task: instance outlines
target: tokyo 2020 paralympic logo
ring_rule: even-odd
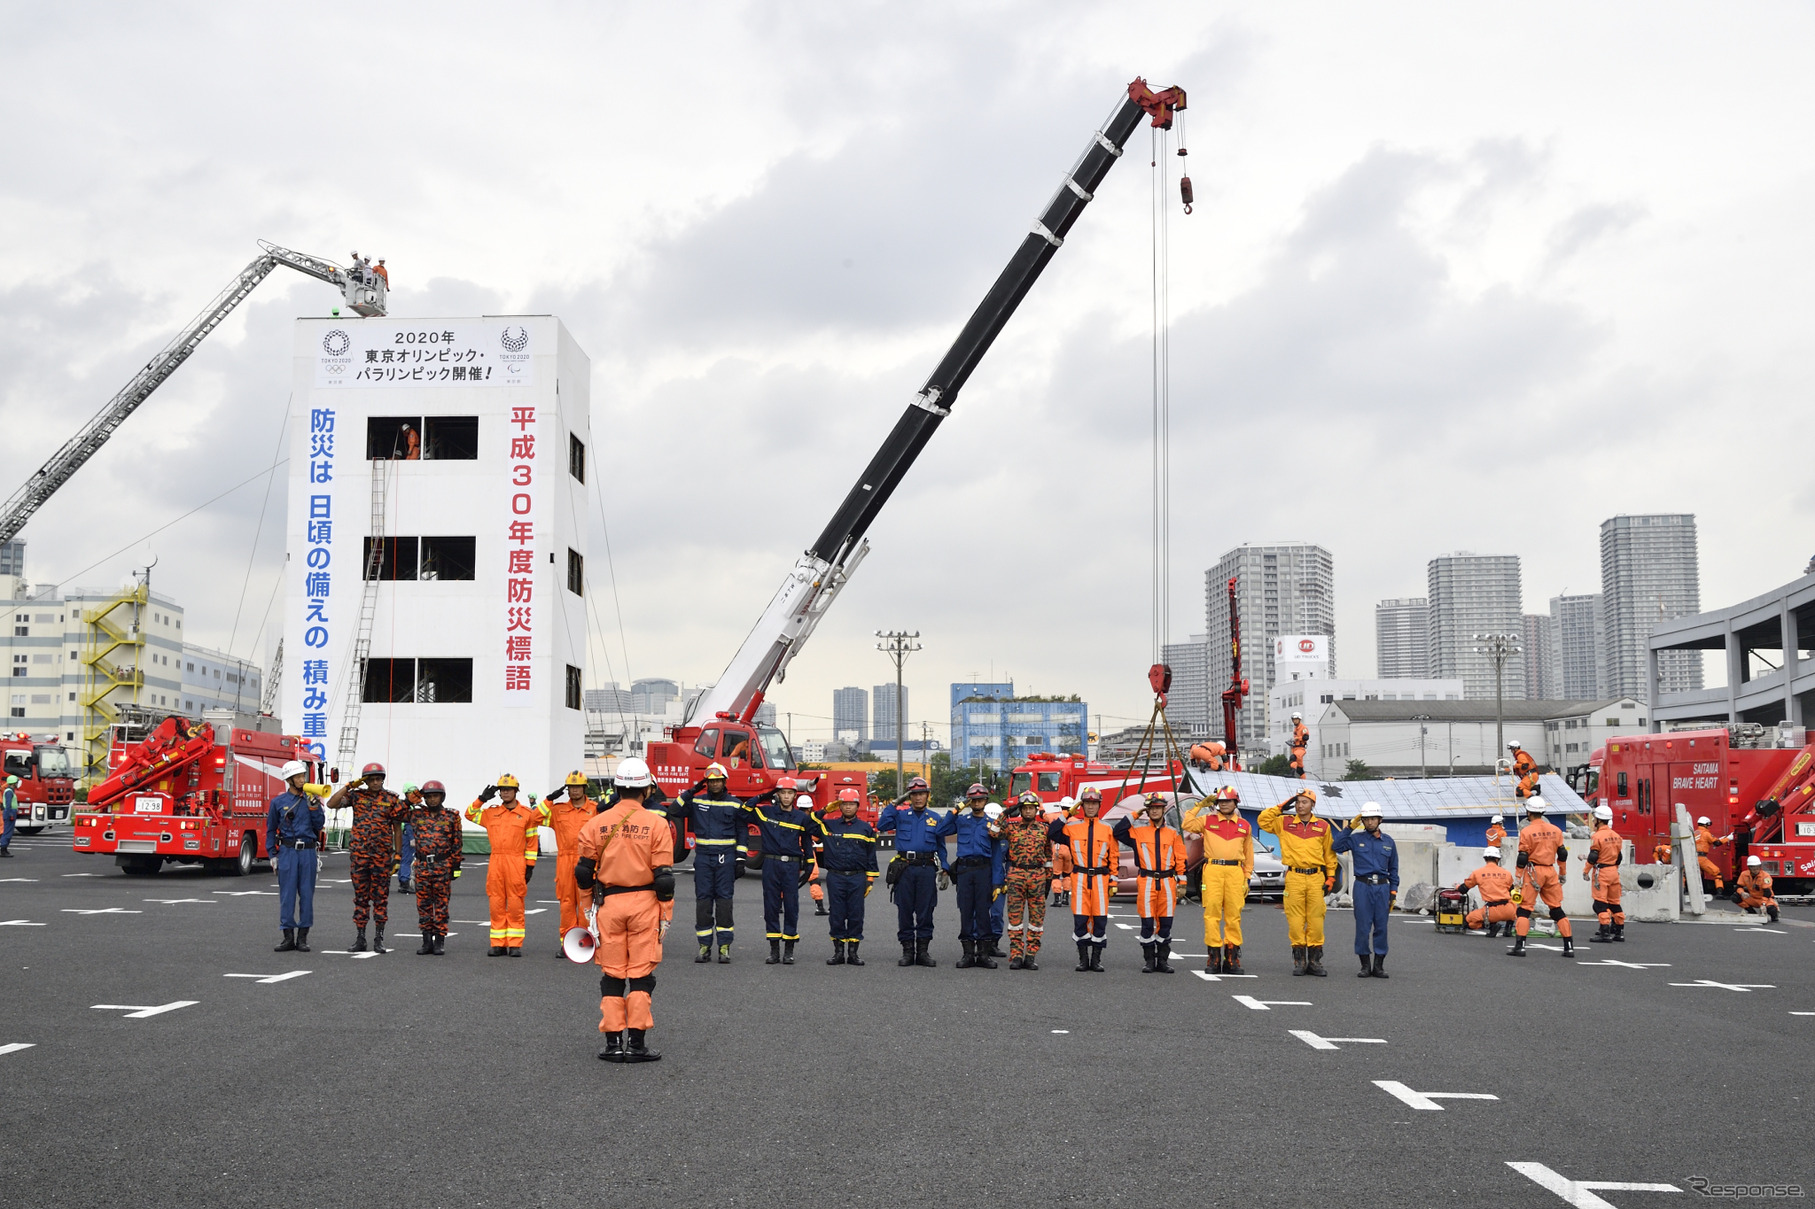
[[[349,334],[345,331],[340,329],[332,329],[325,335],[322,343],[325,351],[331,356],[343,356],[349,351],[351,342]]]
[[[508,326],[501,330],[500,342],[503,349],[508,352],[521,352],[526,348],[529,341],[529,335],[525,327],[513,327]]]

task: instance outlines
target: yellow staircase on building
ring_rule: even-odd
[[[91,783],[105,776],[112,725],[119,717],[119,705],[136,704],[145,679],[141,666],[144,650],[142,620],[150,598],[149,582],[139,582],[97,607],[82,610],[84,633],[80,661],[83,667],[83,686],[79,699],[83,714],[84,781]]]

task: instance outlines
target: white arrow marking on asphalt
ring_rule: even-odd
[[[171,905],[190,903],[213,905],[213,899],[204,899],[189,898],[185,899],[147,899],[142,901]]]
[[[1135,930],[1135,926],[1118,922],[1114,926],[1122,930]]]
[[[559,905],[559,900],[534,900],[541,904],[550,905]]]
[[[1386,1044],[1385,1039],[1341,1037],[1322,1037],[1312,1031],[1304,1030],[1288,1030],[1290,1034],[1298,1038],[1314,1049],[1325,1050],[1337,1050],[1340,1044]]]
[[[242,896],[265,895],[276,896],[277,891],[231,891],[217,890],[212,893],[223,895],[232,896]]]
[[[25,919],[8,920],[0,921],[0,926],[47,926],[43,923],[30,921]]]
[[[15,1052],[34,1047],[36,1043],[9,1043],[4,1045],[0,1045],[0,1055]]]
[[[347,955],[355,959],[375,958],[381,954],[370,951],[356,952],[340,950],[322,950],[321,952],[327,955]]]
[[[1617,1209],[1612,1203],[1595,1194],[1596,1191],[1626,1191],[1681,1192],[1676,1186],[1668,1183],[1647,1183],[1592,1181],[1572,1181],[1540,1163],[1508,1161],[1507,1165],[1578,1209]]]
[[[1441,1111],[1444,1107],[1434,1101],[1440,1099],[1498,1100],[1497,1096],[1484,1093],[1450,1093],[1434,1092],[1420,1093],[1397,1081],[1374,1080],[1375,1085],[1414,1109],[1426,1111]]]
[[[31,878],[3,878],[0,882],[17,883],[28,883],[35,882],[39,879]]]
[[[1262,1001],[1248,995],[1232,995],[1234,1000],[1253,1010],[1270,1010],[1271,1006],[1312,1006],[1311,1001]]]
[[[92,1005],[90,1010],[125,1010],[127,1019],[143,1019],[190,1006],[194,1006],[200,1001],[185,1001],[179,1000],[168,1004],[155,1006],[121,1005]]]
[[[1070,1030],[1056,1029],[1050,1031],[1055,1035],[1068,1035],[1069,1031]]]
[[[1734,927],[1734,931],[1743,933],[1778,936],[1785,934],[1771,930],[1768,925],[1760,925],[1742,927]]]
[[[1553,945],[1541,943],[1534,941],[1528,941],[1528,947],[1560,952],[1564,951],[1561,945]]]
[[[307,975],[312,972],[307,970],[297,970],[277,975],[269,975],[232,973],[224,974],[223,977],[234,978],[253,979],[259,984],[274,984]]]
[[[543,913],[547,913],[545,908],[537,908],[524,911],[526,915]]]
[[[106,914],[143,913],[139,910],[112,907],[101,909],[62,909],[63,913],[74,913],[87,915]]]
[[[1667,984],[1673,987],[1698,988],[1715,988],[1744,993],[1754,989],[1775,989],[1774,984],[1728,984],[1716,981],[1704,979],[1698,979],[1693,982]]]
[[[1815,1016],[1815,1011],[1793,1011],[1788,1014],[1795,1016]]]
[[[396,933],[397,936],[401,937],[420,938],[422,933]],[[450,937],[460,935],[456,932],[449,932],[440,934],[446,937]],[[490,921],[477,921],[482,923],[486,923]],[[453,922],[465,922],[463,921],[450,921]]]
[[[1671,963],[1634,963],[1613,959],[1599,961],[1578,961],[1577,966],[1611,966],[1639,970],[1650,968],[1668,968]]]
[[[1243,974],[1215,974],[1202,970],[1194,970],[1193,973],[1199,978],[1207,981],[1216,982],[1229,978],[1252,979],[1259,975]]]

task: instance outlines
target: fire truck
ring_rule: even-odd
[[[74,785],[74,770],[68,752],[54,736],[44,741],[37,741],[24,731],[0,736],[0,759],[4,762],[1,776],[17,776],[20,782],[14,787],[18,806],[17,830],[22,834],[33,835],[56,823],[67,823],[71,816]]]
[[[1706,815],[1715,837],[1733,836],[1731,842],[1716,845],[1709,854],[1729,884],[1749,855],[1759,856],[1764,869],[1776,876],[1778,892],[1797,895],[1815,891],[1815,745],[1792,748],[1767,746],[1775,732],[1755,725],[1614,737],[1592,754],[1583,783],[1584,800],[1613,809],[1613,825],[1646,860],[1659,842],[1669,841],[1675,805],[1684,805],[1692,821]]]
[[[1145,770],[1122,769],[1077,755],[1040,752],[1032,755],[1012,772],[1009,796],[1011,800],[1030,790],[1038,794],[1044,803],[1053,804],[1067,797],[1076,801],[1085,787],[1093,787],[1101,793],[1105,815],[1124,796],[1140,797],[1149,792],[1179,793],[1184,796],[1200,796],[1179,760]]]
[[[311,783],[321,781],[321,766],[301,737],[216,725],[173,716],[165,719],[140,743],[115,742],[109,757],[109,777],[91,789],[87,803],[75,814],[73,848],[78,852],[108,855],[129,875],[155,875],[165,863],[200,864],[217,873],[238,876],[248,873],[257,860],[270,858],[264,840],[269,799],[284,791],[281,768],[292,759],[309,762]]]
[[[1098,129],[947,352],[910,402],[825,529],[799,559],[715,685],[697,698],[681,724],[648,745],[647,758],[660,789],[677,795],[700,780],[706,765],[716,760],[729,769],[729,792],[745,797],[769,790],[781,775],[795,775],[795,762],[780,731],[752,721],[771,684],[785,679],[785,671],[868,552],[867,529],[957,401],[958,394],[1077,221],[1145,115],[1157,128],[1171,128],[1174,113],[1187,107],[1184,90],[1174,87],[1155,92],[1139,77],[1127,87],[1107,121]],[[815,805],[823,809],[843,786],[836,776],[850,776],[864,793],[862,773],[833,773],[816,780]]]

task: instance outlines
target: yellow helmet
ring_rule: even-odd
[[[494,784],[499,788],[520,788],[520,783],[517,777],[509,773],[501,775]]]
[[[583,787],[588,785],[588,779],[583,772],[576,770],[568,774],[565,781],[565,785],[569,787]]]

